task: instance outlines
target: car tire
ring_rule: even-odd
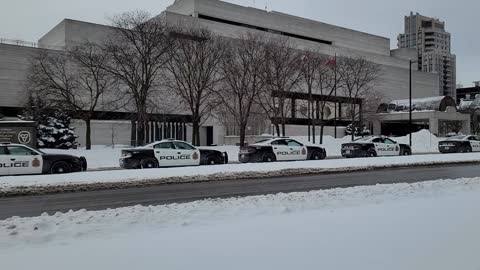
[[[462,152],[465,153],[471,153],[472,151],[471,147],[467,146],[466,146]]]
[[[311,160],[324,160],[325,158],[325,156],[323,152],[319,151],[314,151],[316,152],[313,152],[311,156]]]
[[[276,158],[274,154],[272,153],[266,153],[265,155],[264,153],[263,160],[262,158],[263,162],[269,162],[267,163],[274,162],[276,161]]]
[[[209,157],[207,160],[207,165],[215,165],[220,164],[220,162],[218,158],[216,157]]]
[[[71,165],[66,162],[62,161],[57,161],[59,162],[56,162],[51,166],[50,171],[51,174],[64,174],[71,173],[72,170]]]
[[[407,149],[403,149],[401,152],[401,156],[410,156],[411,155],[411,151]]]
[[[81,167],[82,171],[87,171],[87,167],[88,167],[86,158],[82,156],[81,158],[80,156],[81,165],[82,169]]]
[[[371,149],[367,150],[367,157],[377,157],[377,153],[375,149],[373,148],[369,148]]]
[[[159,167],[158,162],[155,160],[151,158],[146,158],[148,159],[142,159],[142,160],[140,165],[142,169],[154,169]]]

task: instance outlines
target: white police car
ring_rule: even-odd
[[[239,153],[239,161],[243,163],[270,162],[281,161],[291,161],[314,160],[321,160],[325,159],[327,155],[325,149],[319,146],[309,145],[305,145],[293,139],[287,138],[276,138],[274,139],[265,140],[242,148]]]
[[[122,156],[120,160],[120,166],[125,169],[147,169],[163,167],[171,167],[194,166],[205,165],[228,164],[228,154],[226,153],[210,149],[206,149],[198,148],[184,141],[170,139],[157,142],[141,147],[122,150]]]
[[[454,136],[447,139],[439,142],[439,151],[442,153],[457,153],[480,152],[480,137],[472,135],[457,135],[459,136]]]
[[[0,143],[0,176],[13,175],[46,174],[58,174],[83,171],[87,170],[87,163],[85,157],[78,157],[70,155],[56,154],[47,154],[41,151],[20,144]]]
[[[364,157],[391,156],[396,156],[411,155],[412,151],[409,145],[404,144],[400,144],[393,140],[387,137],[379,136],[371,136],[367,137],[360,138],[350,143],[342,144],[341,152],[342,156],[347,158]]]

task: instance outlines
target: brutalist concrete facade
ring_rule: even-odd
[[[381,77],[376,87],[387,102],[408,97],[409,65],[409,58],[416,53],[415,49],[390,50],[390,40],[387,38],[294,16],[282,13],[246,7],[215,0],[177,0],[160,15],[169,22],[173,24],[187,24],[206,27],[217,34],[226,37],[237,38],[246,31],[260,32],[269,35],[282,35],[291,37],[292,41],[301,49],[308,50],[314,49],[332,57],[336,54],[340,56],[361,56],[380,65],[382,72]],[[6,98],[0,98],[0,107],[22,107],[24,98],[24,83],[28,68],[28,56],[37,49],[18,46],[0,45],[0,95]],[[102,43],[112,32],[112,28],[108,26],[66,19],[39,40],[38,47],[45,49],[62,49],[75,46],[86,41]],[[413,94],[415,98],[434,96],[438,96],[439,80],[439,75],[413,70]],[[213,119],[206,124],[214,127],[214,143],[223,144],[223,128]],[[15,72],[11,71],[12,66],[16,67]]]

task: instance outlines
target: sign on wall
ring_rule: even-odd
[[[36,127],[36,122],[27,122],[5,121],[0,121],[0,142],[5,142],[23,144],[32,147],[36,148],[37,144],[36,133],[37,128]]]

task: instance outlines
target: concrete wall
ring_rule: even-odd
[[[387,38],[324,23],[294,16],[278,12],[268,12],[261,9],[246,7],[215,0],[177,0],[174,5],[170,6],[167,11],[188,16],[201,14],[242,23],[253,25],[284,32],[330,41],[337,47],[353,49],[384,55],[390,55],[390,40]]]
[[[35,53],[36,49],[33,48],[11,45],[0,44],[0,106],[7,107],[23,107],[26,100],[26,96],[25,85],[27,72],[30,65],[30,59]]]
[[[87,41],[100,44],[105,42],[113,32],[113,28],[109,26],[74,20],[69,19],[65,19],[53,29],[41,38],[40,38],[38,43],[40,48],[54,48],[59,46],[68,47],[73,47],[79,44],[85,43]]]

